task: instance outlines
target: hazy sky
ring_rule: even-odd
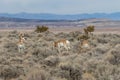
[[[0,13],[17,13],[22,12],[37,13],[48,13],[63,14],[71,14],[86,13],[94,13],[99,12],[104,13],[102,12],[109,13],[116,12],[120,12],[120,0],[0,0]]]

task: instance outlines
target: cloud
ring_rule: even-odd
[[[120,11],[119,6],[120,8],[119,2],[120,4],[120,0],[0,0],[0,12],[14,13],[23,12],[39,13],[50,13],[65,14],[70,14],[85,13],[103,12],[111,12]]]

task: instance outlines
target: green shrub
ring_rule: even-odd
[[[46,26],[38,26],[40,25],[36,26],[36,28],[35,32],[39,33],[47,31],[49,28]]]
[[[80,40],[84,39],[85,40],[89,39],[89,37],[85,35],[80,35],[80,37],[79,35],[77,39]]]
[[[93,25],[91,25],[87,27],[87,31],[91,33],[92,32],[94,32],[95,28]]]

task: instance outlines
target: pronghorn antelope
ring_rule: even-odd
[[[25,38],[24,38],[22,33],[20,33],[19,38],[19,40],[17,44],[18,48],[18,52],[21,52],[19,53],[23,52],[24,48],[25,50],[25,45],[24,44]]]
[[[55,42],[54,43],[54,47],[58,47],[57,48],[60,53],[60,50],[62,47],[66,49],[68,51],[70,48],[70,41],[69,41],[65,39],[60,39],[62,40],[59,40]]]
[[[89,44],[88,40],[83,40],[81,44],[83,47],[84,48],[89,48]]]
[[[81,40],[80,45],[81,52],[83,49],[83,51],[90,48],[90,46],[88,40]]]

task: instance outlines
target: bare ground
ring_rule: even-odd
[[[83,28],[85,27],[80,28],[82,27],[50,27],[49,30],[50,32],[57,33],[61,33],[62,32],[67,33],[76,31],[80,31],[83,32]],[[96,28],[94,33],[96,34],[105,33],[119,34],[120,34],[120,27],[111,28],[107,27],[109,28]],[[0,28],[0,32],[3,32],[16,30],[22,32],[31,32],[35,30],[35,28]]]

